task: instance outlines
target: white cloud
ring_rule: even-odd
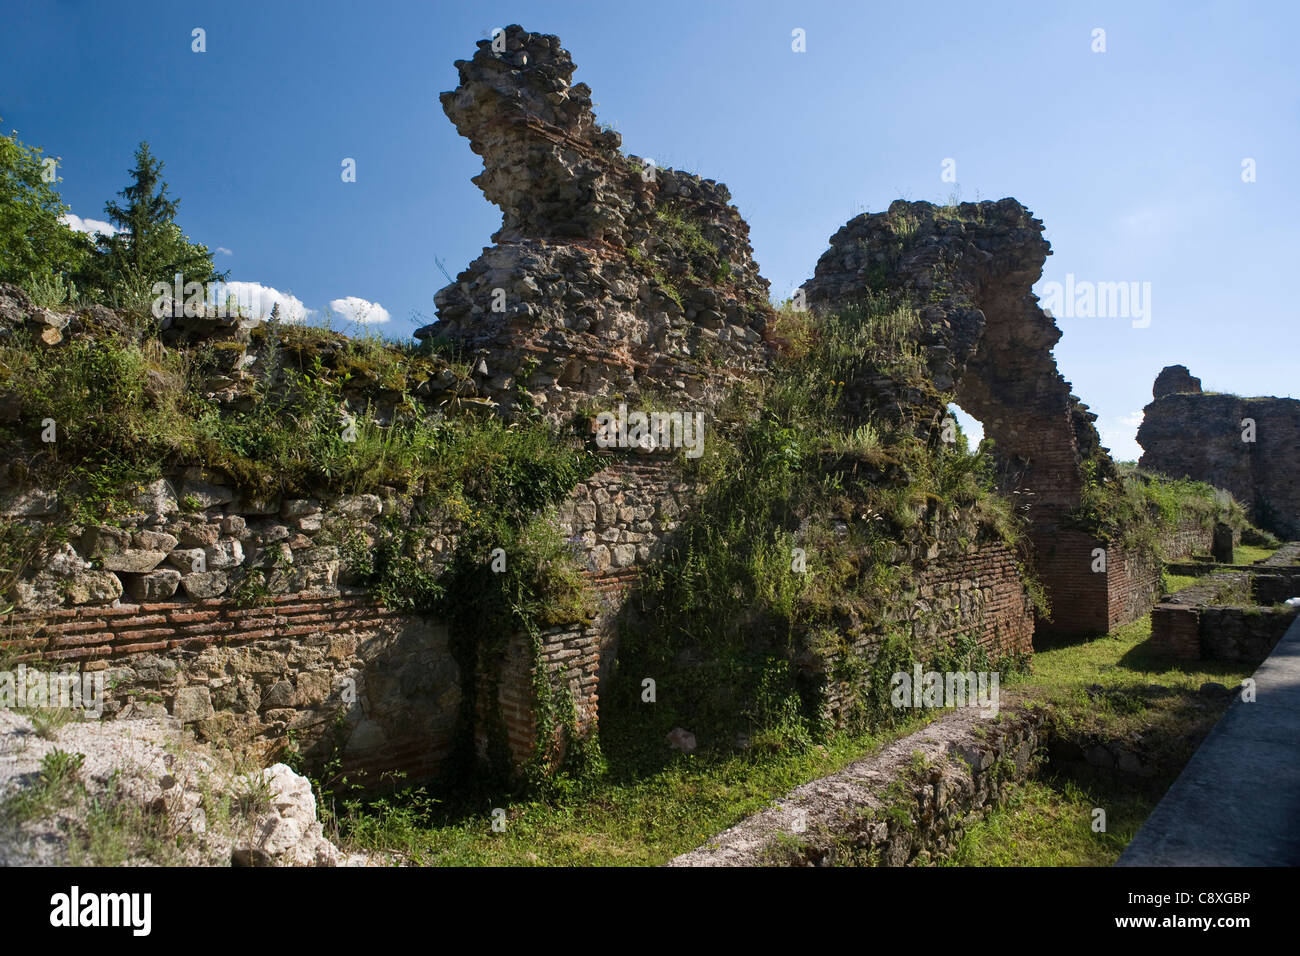
[[[1098,429],[1103,445],[1110,449],[1114,459],[1124,461],[1136,461],[1142,455],[1142,448],[1135,442],[1136,432],[1143,420],[1144,413],[1139,409],[1116,419],[1098,421]]]
[[[60,217],[60,221],[67,225],[71,229],[82,233],[112,235],[119,231],[115,227],[104,221],[80,217],[74,214],[68,213]]]
[[[1138,207],[1118,218],[1119,231],[1131,239],[1146,239],[1167,234],[1177,226],[1177,210],[1162,205]]]
[[[302,323],[315,314],[314,310],[307,309],[302,301],[292,295],[256,282],[232,281],[213,285],[209,288],[208,301],[215,305],[233,295],[236,301],[250,317],[262,319],[269,317],[271,310],[277,303],[280,307],[280,320],[289,323]]]
[[[231,250],[227,248],[223,247],[217,247],[215,251],[217,254],[228,255],[226,256],[233,255]]]
[[[373,303],[355,296],[350,296],[344,298],[332,300],[329,304],[330,308],[347,320],[359,324],[377,324],[389,322],[391,317],[388,311],[377,303]]]

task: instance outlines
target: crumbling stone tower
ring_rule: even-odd
[[[531,406],[557,421],[651,391],[660,404],[685,410],[711,407],[734,378],[764,367],[768,354],[762,336],[769,314],[768,287],[752,257],[747,228],[722,184],[620,154],[621,136],[597,125],[587,85],[569,83],[575,66],[557,38],[509,26],[497,42],[482,40],[472,60],[456,62],[461,84],[440,98],[446,113],[484,162],[484,171],[473,180],[504,214],[493,245],[435,297],[439,321],[417,331],[417,337],[449,343],[473,359],[483,390],[509,415]]]

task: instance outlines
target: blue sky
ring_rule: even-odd
[[[1280,293],[1296,273],[1300,153],[1300,87],[1294,50],[1300,19],[1294,3],[896,3],[838,2],[475,3],[87,2],[61,0],[7,10],[0,68],[0,118],[25,141],[60,157],[63,198],[80,218],[103,219],[103,203],[124,185],[136,142],[145,138],[162,159],[186,234],[209,245],[233,279],[272,287],[319,311],[349,296],[384,308],[386,333],[404,336],[434,316],[432,296],[444,283],[435,256],[455,275],[486,246],[501,217],[470,181],[482,165],[440,110],[437,94],[457,84],[452,61],[472,55],[475,41],[509,22],[560,36],[593,94],[598,118],[623,133],[625,150],[726,182],[751,228],[756,260],[776,292],[787,294],[810,274],[830,235],[853,214],[884,209],[894,197],[929,200],[1018,198],[1044,220],[1054,250],[1042,282],[1150,282],[1150,324],[1137,328],[1129,317],[1060,316],[1059,364],[1120,459],[1138,456],[1132,439],[1156,374],[1165,364],[1186,363],[1210,390],[1294,396],[1297,298]],[[356,159],[357,182],[341,182],[343,158]],[[206,30],[206,53],[190,50],[195,27]],[[806,31],[806,53],[790,49],[795,28]],[[1244,159],[1254,159],[1256,182],[1242,182]],[[941,179],[945,159],[955,160],[956,183]],[[1093,52],[1095,28],[1105,29],[1105,52]]]

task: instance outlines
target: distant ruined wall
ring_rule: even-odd
[[[1136,441],[1145,449],[1139,463],[1144,468],[1176,477],[1189,477],[1229,491],[1250,510],[1252,521],[1287,539],[1300,538],[1300,399],[1268,397],[1246,398],[1226,394],[1202,393],[1200,383],[1182,365],[1164,368],[1153,389],[1154,400],[1146,406]],[[1253,435],[1244,422],[1253,421]]]

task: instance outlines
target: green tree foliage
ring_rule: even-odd
[[[148,301],[153,283],[161,281],[171,283],[177,273],[183,274],[183,281],[205,283],[224,280],[229,274],[216,272],[211,254],[206,246],[189,241],[175,221],[179,201],[168,197],[168,184],[160,179],[164,164],[152,154],[148,142],[141,142],[135,153],[135,166],[128,172],[133,181],[118,193],[126,202],[109,201],[104,208],[108,218],[120,230],[115,235],[99,237],[97,251],[89,276],[92,285],[120,304],[135,305]]]
[[[58,181],[52,165],[45,163],[40,147],[30,147],[18,140],[14,135],[0,135],[0,281],[26,285],[71,279],[79,273],[91,253],[92,245],[88,237],[69,228],[60,218],[69,211],[53,185]]]

